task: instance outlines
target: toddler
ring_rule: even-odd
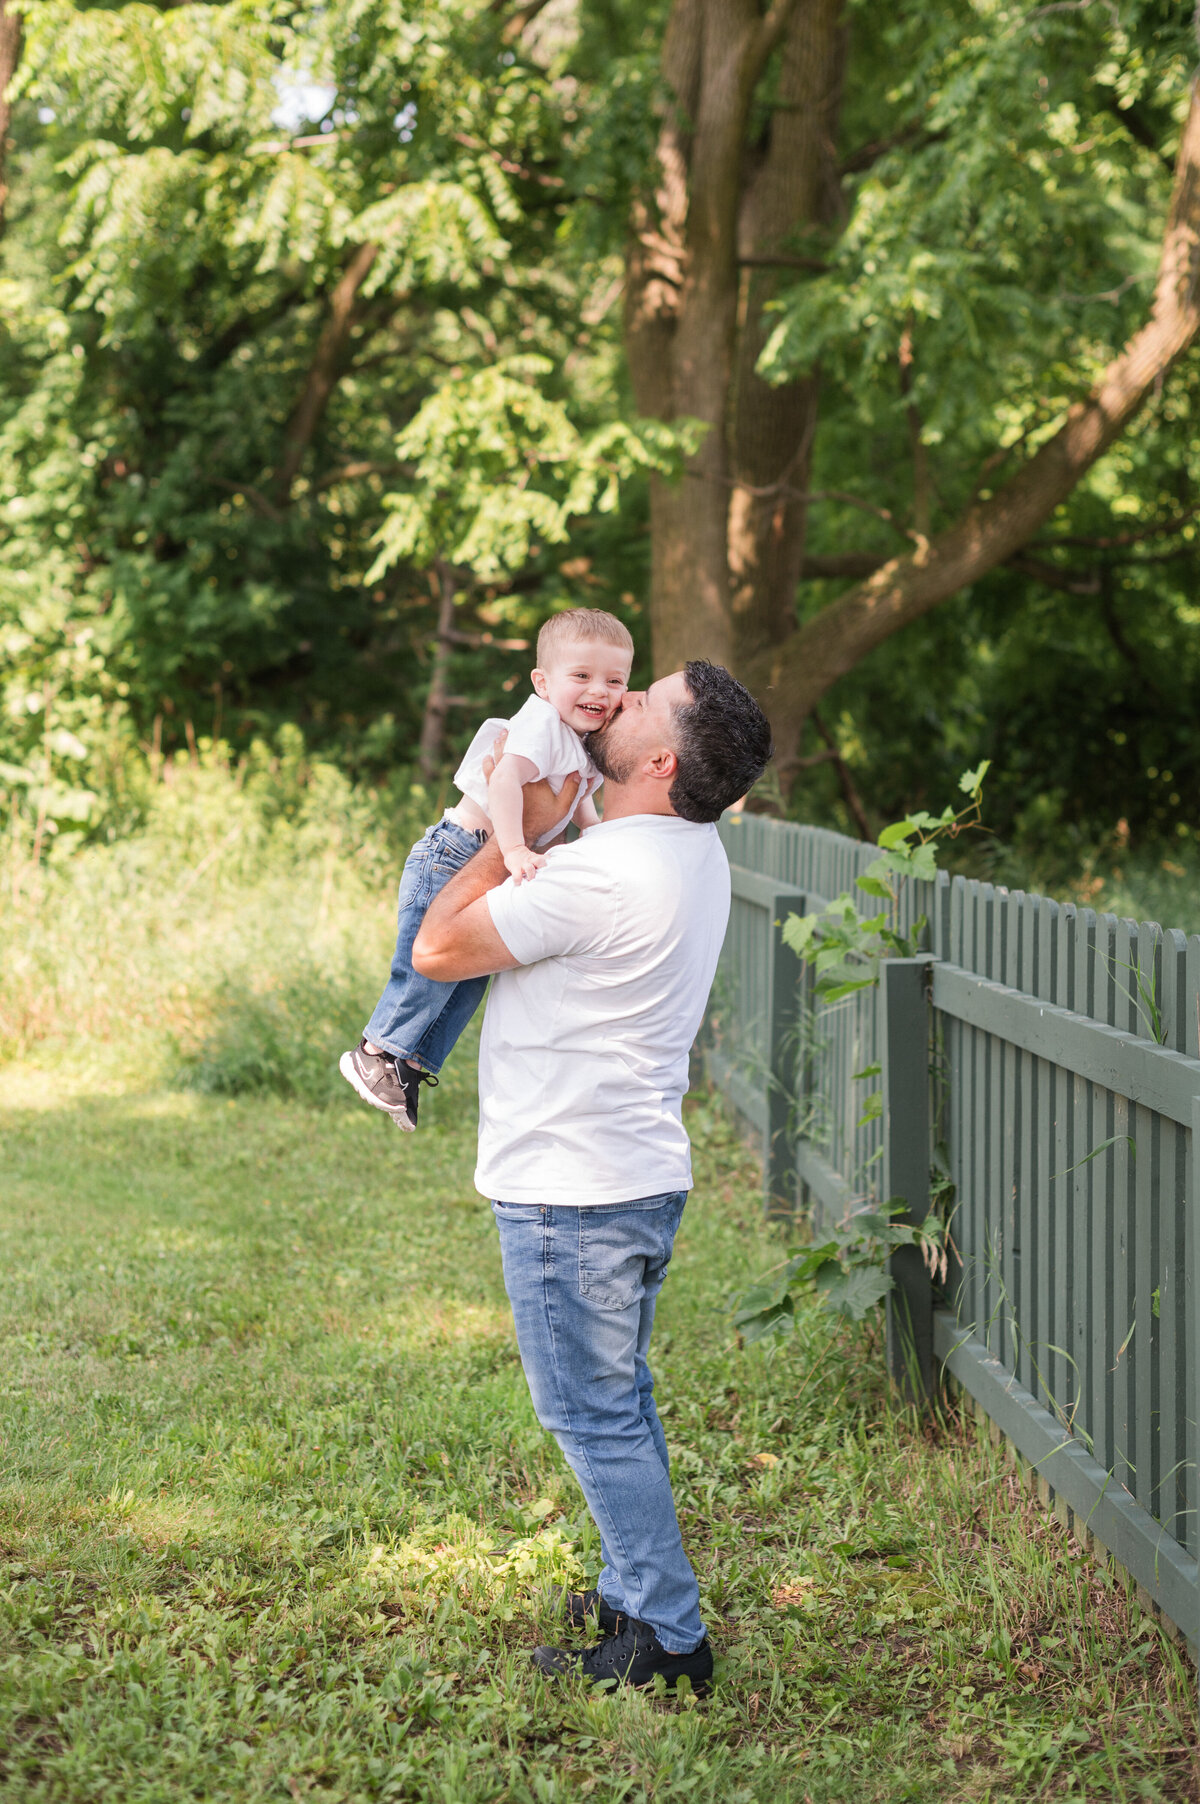
[[[511,720],[488,719],[476,734],[453,779],[463,798],[415,844],[406,861],[399,888],[398,931],[390,978],[356,1048],[343,1054],[338,1068],[362,1098],[409,1131],[416,1129],[420,1084],[435,1084],[442,1064],[480,1002],[489,980],[484,976],[449,984],[420,976],[411,966],[412,945],[432,899],[494,832],[514,883],[530,880],[545,861],[544,848],[558,840],[572,818],[582,830],[598,822],[594,796],[601,779],[584,746],[583,736],[604,726],[620,704],[628,685],[633,651],[631,636],[619,620],[600,609],[571,609],[552,616],[539,632],[532,694]],[[523,786],[544,777],[557,795],[566,778],[581,777],[574,803],[532,850],[524,845]],[[482,768],[500,732],[507,735],[504,751],[489,780]]]

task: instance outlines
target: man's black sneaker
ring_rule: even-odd
[[[650,1686],[661,1673],[668,1690],[674,1690],[682,1677],[687,1676],[697,1697],[706,1694],[711,1684],[714,1658],[707,1638],[693,1651],[675,1656],[663,1648],[650,1625],[630,1617],[623,1617],[620,1629],[586,1650],[539,1647],[533,1651],[532,1660],[545,1675],[577,1675],[594,1684],[612,1680],[638,1688]]]
[[[605,1601],[599,1590],[594,1588],[583,1592],[567,1591],[562,1592],[563,1611],[568,1624],[572,1629],[583,1631],[590,1627],[590,1620],[594,1619],[606,1635],[616,1634],[626,1618],[625,1614],[615,1609]]]
[[[387,1053],[369,1051],[364,1038],[356,1048],[343,1054],[339,1062],[339,1070],[365,1102],[387,1114],[405,1131],[413,1131],[417,1126],[420,1085],[424,1083],[436,1086],[439,1080],[431,1074],[417,1069]]]

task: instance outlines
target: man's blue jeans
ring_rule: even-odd
[[[670,1482],[667,1448],[653,1399],[653,1381],[647,1358],[655,1307],[686,1200],[683,1192],[593,1208],[492,1203],[499,1230],[505,1284],[512,1308],[521,1358],[539,1422],[554,1435],[580,1484],[600,1534],[603,1565],[597,1584],[606,1601],[615,1608],[651,1625],[668,1652],[690,1652],[704,1639],[697,1582],[683,1549]]]
[[[399,886],[397,936],[389,980],[363,1033],[368,1040],[399,1058],[412,1058],[425,1070],[436,1075],[483,997],[489,979],[482,977],[449,983],[427,978],[412,970],[411,957],[414,940],[433,898],[485,843],[485,833],[471,832],[444,818],[430,827],[408,854]]]

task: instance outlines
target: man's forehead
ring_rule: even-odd
[[[676,707],[685,703],[691,698],[684,671],[677,671],[668,676],[657,680],[650,685],[647,695],[652,704]]]

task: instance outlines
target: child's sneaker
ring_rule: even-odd
[[[417,1126],[420,1085],[424,1083],[436,1086],[439,1080],[431,1074],[417,1069],[387,1053],[370,1051],[364,1038],[356,1048],[343,1054],[339,1062],[339,1070],[364,1101],[389,1115],[403,1131],[413,1131]]]

